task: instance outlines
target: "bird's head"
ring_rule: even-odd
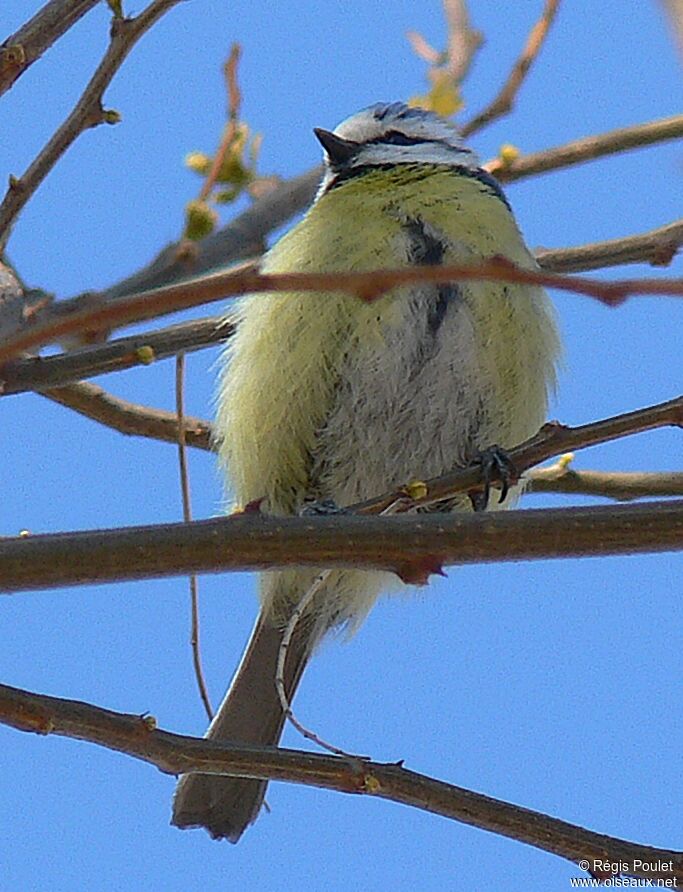
[[[479,167],[479,160],[472,151],[463,145],[456,127],[435,113],[419,108],[410,107],[400,102],[375,104],[346,119],[331,132],[317,127],[314,132],[324,149],[326,169],[321,193],[339,176],[347,175],[355,169],[391,164],[442,164],[473,168]]]

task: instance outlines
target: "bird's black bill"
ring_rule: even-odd
[[[349,161],[357,152],[359,148],[359,143],[349,140],[345,140],[334,133],[320,128],[314,128],[314,133],[328,155],[332,165],[342,165]]]

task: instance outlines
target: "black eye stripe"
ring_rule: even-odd
[[[388,145],[409,146],[430,143],[442,144],[451,148],[456,148],[452,144],[440,139],[429,139],[422,136],[410,136],[400,131],[390,130],[372,139],[364,141],[360,146],[375,145]],[[471,154],[472,150],[462,146],[457,147],[459,153]]]
[[[424,137],[417,137],[409,136],[399,131],[391,130],[393,131],[388,131],[372,140],[368,141],[371,143],[379,143],[397,145],[415,145],[425,142]]]

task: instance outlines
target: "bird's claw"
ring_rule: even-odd
[[[472,464],[481,466],[484,489],[475,491],[469,494],[475,512],[482,511],[487,508],[489,501],[491,484],[497,481],[501,482],[501,492],[498,504],[504,502],[512,485],[519,479],[519,474],[514,464],[506,451],[496,444],[481,451],[477,457],[473,460]]]

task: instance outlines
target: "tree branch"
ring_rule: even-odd
[[[150,408],[120,399],[91,383],[81,382],[41,391],[41,395],[78,413],[126,435],[137,435],[178,445],[178,420],[175,413]],[[210,425],[200,419],[184,415],[185,440],[187,444],[204,450],[211,451],[210,439],[211,435]]]
[[[143,12],[134,19],[113,18],[110,44],[101,62],[74,108],[25,172],[20,178],[11,177],[9,188],[0,207],[0,250],[5,245],[12,223],[35,191],[62,155],[84,130],[103,123],[116,123],[119,115],[102,109],[102,96],[117,71],[139,38],[160,18],[181,0],[154,0]]]
[[[49,697],[0,684],[0,722],[21,731],[44,735],[53,734],[89,742],[152,764],[165,773],[175,775],[191,771],[286,781],[347,793],[373,796],[433,813],[516,840],[576,863],[587,860],[589,865],[606,861],[627,864],[626,875],[671,881],[683,879],[683,853],[648,846],[605,835],[405,769],[401,764],[380,764],[361,758],[343,758],[280,748],[222,744],[175,734],[156,728],[155,720],[149,716],[117,713],[79,701]],[[660,866],[645,872],[643,864]]]
[[[179,352],[187,353],[227,340],[234,332],[234,325],[223,317],[217,316],[192,321],[145,333],[129,336],[99,345],[82,348],[51,356],[31,356],[12,361],[2,368],[0,380],[0,393],[6,395],[55,386],[110,372],[119,371],[174,356]]]
[[[443,0],[444,13],[447,27],[447,47],[444,52],[440,52],[430,45],[421,33],[410,29],[406,35],[416,55],[430,65],[427,75],[432,84],[432,90],[445,81],[449,85],[454,96],[459,94],[461,86],[469,71],[477,52],[483,43],[483,34],[471,26],[466,0]]]
[[[624,501],[642,498],[683,496],[683,473],[671,472],[613,472],[575,471],[568,466],[574,454],[564,454],[552,467],[530,469],[525,475],[525,494],[536,493],[577,494],[601,497]],[[170,443],[178,427],[178,418],[174,413],[130,403],[115,397],[100,388],[78,383],[69,387],[52,388],[42,394],[58,403],[121,433],[138,435]],[[207,420],[183,417],[187,445],[207,451],[215,451],[211,424]],[[590,445],[584,441],[576,447]],[[391,498],[400,497],[396,492]]]
[[[578,272],[624,264],[645,262],[655,266],[667,266],[677,254],[683,244],[683,219],[643,233],[579,246],[573,248],[541,249],[535,252],[538,263],[544,269],[556,272]]]
[[[546,423],[538,433],[508,452],[509,460],[520,478],[531,468],[553,457],[582,448],[593,446],[637,433],[668,426],[683,427],[683,395],[669,401],[583,425],[571,427],[555,422]],[[406,509],[434,504],[459,493],[475,491],[482,488],[481,468],[475,463],[466,468],[459,469],[425,482],[426,493],[424,497],[406,502]],[[378,514],[403,495],[399,490],[353,506],[354,512]]]
[[[432,573],[441,573],[443,565],[676,551],[683,550],[683,499],[630,505],[531,510],[471,515],[463,512],[381,517],[350,515],[311,518],[262,516],[256,512],[194,522],[0,539],[0,591],[6,593],[58,587],[233,570],[271,570],[295,567],[383,570],[393,572],[408,584],[425,584]]]
[[[521,156],[509,163],[495,158],[483,166],[492,173],[502,182],[513,182],[524,177],[568,167],[590,160],[624,151],[678,138],[683,137],[683,114],[659,120],[631,126],[592,136],[585,137],[557,147]]]
[[[187,523],[192,520],[191,501],[187,456],[185,426],[184,395],[185,354],[181,352],[176,359],[175,392],[176,390],[177,436],[179,471],[183,512],[183,521]],[[191,612],[190,633],[190,645],[194,671],[199,693],[210,723],[214,715],[202,666],[200,640],[200,616],[198,583],[196,575],[191,575],[189,581]]]
[[[466,0],[443,0],[443,4],[448,36],[448,42],[444,66],[454,84],[461,85],[466,78],[476,54],[483,42],[483,35],[471,26]]]
[[[222,316],[218,316],[187,322],[153,331],[46,357],[32,356],[11,361],[3,367],[0,383],[0,394],[11,394],[58,385],[128,368],[175,355],[180,351],[188,352],[228,340],[234,332],[234,326]],[[626,263],[647,262],[660,265],[669,262],[683,242],[683,220],[637,235],[565,249],[540,249],[536,254],[540,267],[548,271],[573,272]],[[68,307],[73,305],[73,300],[58,302],[61,318],[68,314]],[[13,332],[22,327],[19,320],[10,326]],[[49,317],[52,308],[48,308],[42,321]]]
[[[683,472],[616,472],[576,471],[567,466],[566,462],[560,461],[551,467],[532,469],[527,476],[528,483],[525,489],[525,494],[549,493],[576,494],[588,496],[598,496],[619,501],[628,501],[642,498],[653,497],[657,498],[683,496]]]
[[[261,274],[248,264],[235,271],[216,273],[86,308],[68,315],[49,319],[17,334],[0,346],[0,362],[6,362],[22,352],[85,330],[102,330],[165,315],[195,306],[247,293],[271,291],[344,291],[369,301],[377,299],[393,287],[421,282],[441,283],[451,281],[488,280],[544,286],[591,297],[611,306],[617,306],[633,295],[683,295],[683,279],[646,278],[605,281],[520,268],[503,257],[494,256],[474,264],[411,267],[395,270],[336,273],[283,273]]]
[[[283,225],[295,214],[309,206],[314,196],[322,174],[322,167],[316,166],[295,178],[283,183],[267,195],[255,201],[253,205],[221,230],[200,241],[191,260],[178,254],[178,243],[167,246],[149,266],[104,292],[106,299],[115,298],[167,284],[190,275],[197,275],[261,252],[266,236],[276,228]],[[672,118],[582,138],[564,145],[521,157],[503,169],[496,158],[484,165],[494,171],[501,181],[514,181],[542,172],[560,169],[594,158],[660,142],[680,136],[683,132],[683,115]]]
[[[517,96],[528,73],[539,54],[559,8],[560,0],[546,0],[543,11],[540,18],[531,30],[521,54],[516,61],[505,83],[493,101],[470,121],[462,125],[461,132],[464,138],[480,130],[496,119],[508,113],[512,109]]]
[[[622,501],[639,499],[683,496],[683,472],[615,472],[577,471],[568,467],[566,462],[561,461],[551,467],[531,469],[525,476],[525,495],[545,493],[597,496]],[[170,443],[174,442],[173,435],[178,426],[177,417],[174,413],[130,403],[117,398],[97,387],[85,383],[47,390],[43,395],[89,418],[124,434],[137,435]],[[205,420],[185,416],[184,425],[187,445],[207,451],[214,451],[211,424]]]
[[[14,82],[55,42],[95,5],[99,0],[48,0],[50,1],[16,32],[5,39],[0,49],[0,96],[10,89]]]

